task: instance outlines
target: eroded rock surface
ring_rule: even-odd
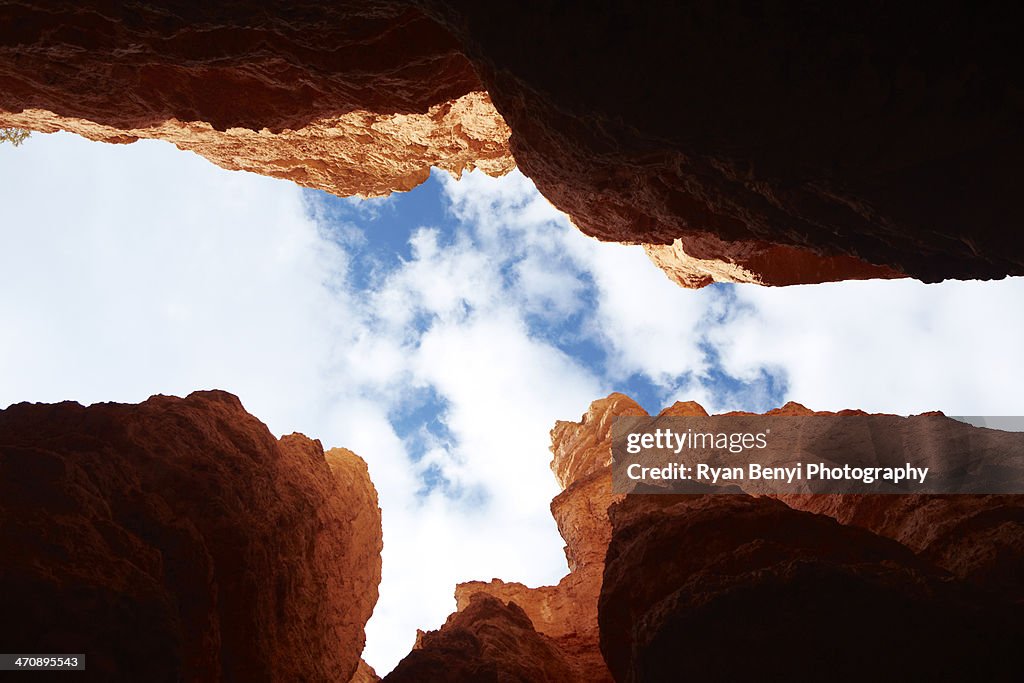
[[[564,539],[571,572],[556,585],[536,588],[499,580],[460,584],[455,592],[459,611],[467,609],[473,597],[482,593],[521,608],[538,632],[552,639],[580,681],[676,680],[685,677],[728,681],[740,676],[762,677],[768,670],[804,680],[824,676],[849,680],[890,668],[912,678],[925,670],[932,676],[967,675],[979,657],[985,674],[998,677],[1009,672],[1001,668],[1019,635],[1020,570],[1024,549],[1023,505],[1019,496],[778,496],[788,503],[825,514],[798,511],[779,500],[738,495],[694,496],[623,496],[610,493],[611,427],[615,415],[645,415],[642,408],[626,395],[614,394],[595,402],[579,422],[558,422],[552,432],[553,472],[565,490],[552,501],[552,511]],[[707,416],[702,405],[680,401],[660,412],[664,416]],[[784,416],[808,416],[816,413],[796,402],[768,412]],[[923,666],[903,654],[903,644],[929,659]],[[861,416],[863,411],[847,410],[827,415]],[[968,443],[954,438],[935,447]]]
[[[18,617],[1,620],[0,641],[16,652],[88,652],[88,670],[103,680],[199,681],[347,681],[359,667],[366,622],[372,612],[380,579],[381,517],[365,463],[349,451],[335,448],[325,455],[320,443],[295,433],[278,440],[229,393],[197,392],[184,399],[156,396],[138,405],[18,404],[0,412],[0,611]]]
[[[1024,605],[1024,501],[1020,495],[784,495],[778,497],[793,508],[826,514],[845,524],[866,528],[877,534],[897,540],[933,563],[959,577]]]
[[[648,244],[651,257],[675,281],[690,288],[722,280],[774,285],[907,276],[930,281],[1024,275],[1024,215],[1016,196],[1018,159],[1024,155],[1024,76],[1019,69],[1021,8],[960,3],[922,11],[914,6],[803,3],[800,7],[692,2],[570,7],[560,3],[495,6],[456,0],[266,3],[242,1],[225,4],[162,2],[129,5],[66,1],[0,3],[0,125],[69,129],[97,139],[127,142],[139,137],[163,137],[229,168],[245,168],[341,194],[373,195],[410,188],[426,178],[429,166],[506,173],[515,161],[542,193],[583,231],[604,240]]]
[[[451,615],[441,629],[422,634],[415,649],[383,680],[389,683],[462,683],[472,681],[500,683],[564,683],[575,680],[572,668],[565,660],[558,646],[549,638],[537,632],[527,614],[514,603],[508,604],[486,594],[473,595],[464,608]]]
[[[391,2],[266,4],[241,2],[215,6],[202,3],[150,3],[142,5],[58,2],[0,4],[0,125],[44,131],[67,130],[98,141],[122,143],[153,137],[201,154],[222,167],[277,177],[342,195],[378,196],[411,189],[426,180],[433,165],[457,174],[476,167],[496,176],[515,168],[508,147],[509,130],[481,87],[472,67],[447,31],[407,4]]]

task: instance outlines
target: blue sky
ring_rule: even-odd
[[[472,221],[464,220],[453,211],[451,198],[446,193],[446,174],[435,170],[430,179],[414,191],[377,199],[342,198],[308,189],[304,195],[332,239],[354,257],[348,280],[357,292],[371,290],[412,255],[409,241],[418,229],[436,229],[438,242],[444,249],[463,241],[488,254],[504,288],[515,291],[522,284],[515,268],[525,260],[524,250],[505,242],[500,250],[490,249]],[[563,255],[546,252],[544,267],[569,273],[573,280],[569,293],[574,301],[569,309],[523,312],[529,335],[549,343],[585,367],[606,378],[611,389],[633,396],[647,411],[658,412],[681,387],[696,382],[737,409],[764,410],[779,405],[785,394],[785,372],[780,369],[765,370],[748,380],[734,377],[722,368],[714,345],[703,341],[698,348],[709,364],[699,378],[690,372],[656,380],[642,372],[613,372],[609,365],[610,358],[589,316],[599,295],[591,273]],[[725,323],[743,304],[738,301],[732,284],[716,284],[688,296],[707,299],[706,312],[708,323]],[[443,422],[437,419],[444,408],[444,400],[434,392],[426,392],[423,402],[395,415],[396,422],[406,433],[421,425],[443,430]],[[427,316],[414,320],[414,327],[423,333],[433,321]],[[563,230],[572,238],[571,229],[552,219],[550,230]],[[518,208],[535,199],[534,195],[525,195],[514,204]]]
[[[652,412],[676,400],[697,400],[711,411],[763,410],[793,399],[820,410],[853,408],[904,415],[938,409],[954,415],[1024,415],[1024,279],[984,283],[856,282],[780,289],[721,285],[694,291],[680,289],[650,264],[641,248],[598,242],[582,235],[517,172],[496,180],[474,172],[457,181],[442,172],[413,192],[375,200],[340,199],[278,180],[218,168],[201,158],[156,141],[108,146],[57,133],[34,136],[20,148],[0,147],[0,408],[19,401],[139,402],[156,393],[180,395],[208,387],[231,391],[277,435],[299,432],[357,452],[367,461],[383,510],[385,549],[381,596],[368,628],[365,658],[383,674],[411,649],[417,629],[437,628],[454,608],[455,582],[496,577],[536,585],[555,583],[566,571],[562,545],[547,506],[559,489],[549,470],[549,431],[556,420],[577,420],[591,402],[615,390],[630,394]]]

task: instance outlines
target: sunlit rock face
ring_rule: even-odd
[[[629,4],[620,8],[548,3],[495,7],[489,3],[431,0],[414,3],[366,2],[217,3],[18,2],[0,6],[0,125],[72,130],[96,139],[125,143],[139,137],[166,138],[225,167],[252,170],[341,194],[375,195],[411,188],[426,178],[431,164],[454,171],[476,167],[497,175],[517,166],[583,231],[604,240],[647,244],[652,259],[673,281],[691,288],[728,280],[774,285],[907,276],[929,281],[1024,275],[1024,241],[1015,170],[1024,146],[1018,9],[1008,4],[997,10],[970,3],[936,9],[848,4],[773,7],[710,2]]]
[[[13,652],[87,652],[87,668],[96,679],[136,681],[348,681],[360,665],[365,625],[376,601],[381,569],[381,520],[376,495],[363,460],[342,448],[325,453],[319,443],[296,433],[278,440],[231,395],[223,392],[197,392],[184,399],[157,396],[137,405],[17,404],[0,413],[0,611],[17,617],[1,620],[0,638]]]
[[[442,28],[402,2],[281,3],[269,10],[264,3],[150,3],[130,6],[113,3],[48,2],[0,6],[0,113],[0,124],[49,132],[63,129],[103,142],[131,142],[142,137],[163,139],[204,156],[222,167],[277,177],[342,195],[376,196],[411,189],[426,180],[433,165],[456,173],[477,167],[495,176],[515,168],[508,147],[509,132],[453,38]]]

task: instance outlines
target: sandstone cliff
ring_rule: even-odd
[[[324,454],[321,444],[296,433],[278,440],[229,393],[197,392],[184,399],[156,396],[138,405],[18,404],[0,412],[0,611],[10,616],[1,621],[0,640],[14,652],[87,652],[87,666],[95,680],[164,681],[347,681],[356,671],[364,642],[363,627],[372,612],[380,578],[381,523],[376,494],[362,459],[341,448]]]
[[[66,1],[0,3],[0,125],[72,130],[97,139],[126,143],[138,137],[163,137],[229,168],[245,168],[342,194],[372,195],[408,189],[425,179],[431,165],[455,171],[476,166],[497,175],[517,164],[581,230],[600,239],[647,244],[652,260],[684,287],[724,280],[777,285],[878,277],[993,278],[1024,273],[1021,205],[1016,200],[1016,160],[1024,153],[1022,73],[1011,65],[1020,61],[1020,7],[953,3],[923,11],[915,6],[802,4],[801,8],[696,2],[567,7],[560,3],[503,6],[454,0],[260,3],[245,1],[214,5],[165,1],[132,5]]]
[[[881,670],[906,678],[1009,678],[1021,632],[1024,507],[1019,496],[884,496],[612,495],[610,483],[611,425],[616,415],[644,415],[643,408],[621,393],[594,402],[579,422],[558,422],[552,432],[552,471],[565,489],[551,502],[571,572],[556,585],[537,588],[499,581],[463,583],[456,588],[458,609],[437,632],[422,634],[415,648],[385,681],[572,681],[723,680],[783,673],[793,679],[860,679]],[[71,650],[89,652],[89,671],[110,680],[247,680],[374,681],[378,676],[359,657],[380,577],[380,513],[364,462],[344,448],[328,451],[300,434],[276,439],[228,393],[200,391],[184,399],[157,396],[139,405],[15,405],[0,414],[0,609],[22,617],[4,622],[0,638],[23,651]],[[660,415],[705,416],[704,408],[689,401],[666,408]],[[810,415],[800,404],[788,404],[773,414]],[[970,442],[944,438],[949,448]]]

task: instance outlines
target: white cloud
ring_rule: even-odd
[[[249,174],[226,172],[191,154],[180,153],[163,143],[143,142],[124,148],[102,146],[67,135],[36,135],[17,150],[4,149],[0,158],[0,190],[4,216],[0,239],[0,263],[5,293],[0,299],[0,378],[0,406],[16,401],[107,400],[140,401],[154,393],[182,394],[197,388],[220,387],[243,395],[251,411],[264,415],[279,432],[303,422],[321,383],[319,361],[337,338],[336,320],[344,315],[345,301],[330,295],[321,283],[332,271],[345,268],[345,255],[319,238],[316,224],[305,218],[300,194],[287,184]]]
[[[476,174],[465,174],[460,182],[445,177],[445,191],[453,202],[453,210],[461,219],[476,226],[484,249],[500,256],[512,252],[518,260],[521,285],[509,293],[529,312],[549,302],[564,316],[586,309],[588,334],[604,343],[611,357],[611,378],[621,380],[640,372],[656,382],[666,383],[687,372],[703,373],[706,369],[703,353],[697,348],[703,336],[702,321],[717,298],[713,290],[696,292],[666,285],[667,278],[651,265],[641,247],[605,243],[583,236],[568,220],[537,193],[531,182],[518,172],[497,180]],[[581,297],[581,278],[592,282],[596,289],[596,307],[592,309]]]
[[[1019,390],[1024,374],[1024,279],[1014,278],[998,282],[956,282],[928,285],[912,281],[867,281],[773,289],[747,286],[737,287],[738,301],[746,306],[733,320],[712,332],[712,339],[722,355],[723,367],[732,374],[749,377],[764,366],[775,366],[785,371],[789,386],[788,397],[817,409],[857,408],[872,411],[906,414],[935,410],[964,415],[993,415],[1024,414],[1024,394]]]

